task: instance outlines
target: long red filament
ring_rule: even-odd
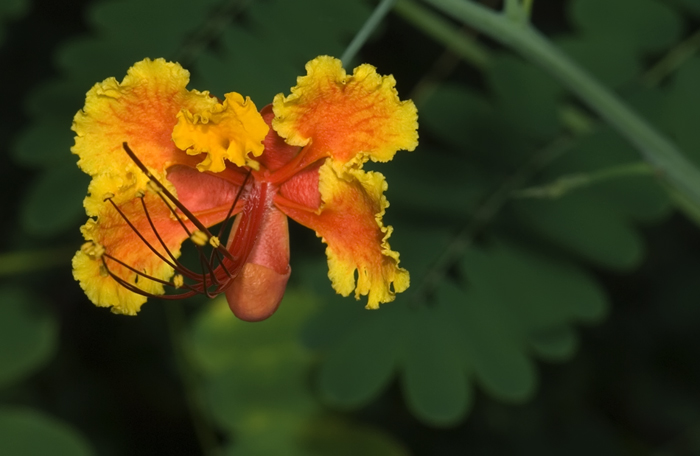
[[[230,285],[244,264],[255,242],[262,218],[260,202],[265,200],[267,185],[263,185],[261,190],[251,191],[238,227],[232,235],[236,239],[231,243],[230,251],[222,245],[213,248],[208,259],[201,246],[195,245],[198,251],[202,273],[197,273],[189,269],[176,259],[158,232],[148,210],[144,197],[141,197],[142,206],[150,227],[167,256],[150,244],[126,215],[111,198],[106,198],[131,229],[148,248],[177,273],[195,282],[185,283],[181,286],[189,291],[176,294],[153,295],[140,289],[137,285],[129,282],[115,274],[108,266],[105,258],[115,262],[135,273],[140,277],[168,286],[175,287],[173,283],[149,275],[140,271],[105,252],[102,262],[107,273],[121,285],[132,292],[149,297],[158,297],[166,299],[181,299],[202,293],[211,298],[225,291]],[[151,174],[125,141],[123,148],[133,161],[158,189],[157,194],[175,217],[189,238],[192,234],[173,206],[180,210],[195,227],[207,235],[207,239],[213,237],[209,230]],[[233,212],[251,176],[248,171],[239,189],[219,230],[219,238],[231,219]]]

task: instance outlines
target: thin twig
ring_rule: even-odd
[[[413,295],[415,300],[421,300],[446,276],[448,271],[464,254],[472,244],[475,238],[492,220],[511,198],[513,192],[531,179],[538,171],[571,148],[575,142],[571,137],[563,136],[533,154],[526,162],[507,179],[478,207],[470,221],[453,237],[451,242],[445,247],[442,254],[431,266],[416,289]]]

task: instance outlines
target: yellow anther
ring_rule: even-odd
[[[176,289],[182,287],[184,284],[184,279],[182,275],[180,274],[176,274],[173,278],[173,285]]]
[[[106,201],[114,197],[115,195],[115,194],[110,192],[103,195],[103,201]]]
[[[148,189],[155,193],[160,193],[162,190],[161,186],[153,180],[149,180],[147,184]]]
[[[105,248],[103,246],[92,241],[88,241],[81,246],[81,251],[94,260],[100,259],[105,252]]]
[[[216,236],[212,236],[209,240],[210,245],[214,248],[218,248],[221,244],[221,243],[218,237]]]
[[[204,232],[200,230],[195,230],[192,234],[190,238],[195,244],[199,246],[203,246],[207,243],[208,239],[208,237]]]
[[[142,190],[138,190],[135,195],[136,198],[141,198],[145,197],[145,192]]]
[[[109,276],[109,273],[105,265],[103,264],[101,264],[99,268],[99,270],[100,276],[105,277]]]

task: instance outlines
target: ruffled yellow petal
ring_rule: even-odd
[[[203,224],[210,226],[224,219],[237,192],[236,179],[224,180],[189,169],[197,162],[175,146],[171,136],[181,110],[200,112],[214,109],[219,102],[207,93],[185,90],[190,74],[177,64],[160,59],[153,61],[147,59],[135,64],[120,84],[113,77],[95,85],[87,94],[85,106],[75,117],[73,126],[76,136],[73,152],[79,156],[79,166],[92,177],[84,203],[88,216],[92,217],[81,229],[86,242],[73,258],[73,273],[91,301],[99,306],[112,307],[113,312],[134,315],[147,298],[122,287],[108,272],[152,295],[164,294],[163,285],[134,271],[168,282],[173,275],[173,269],[150,249],[107,199],[111,199],[145,240],[165,257],[169,256],[154,232],[143,208],[142,197],[155,228],[170,252],[177,257],[182,243],[188,236],[165,204],[155,192],[157,188],[124,151],[122,144],[126,141],[139,159],[174,196],[181,190],[180,198]],[[191,232],[195,228],[187,221]]]
[[[329,268],[329,277],[335,290],[346,297],[354,290],[356,299],[363,295],[368,295],[367,309],[377,309],[381,303],[393,301],[396,293],[402,292],[409,287],[409,272],[398,266],[400,254],[391,250],[388,241],[393,228],[383,225],[382,218],[388,203],[382,193],[387,187],[384,177],[380,173],[349,169],[340,177],[334,169],[330,159],[319,170],[319,189],[323,203],[318,211],[305,210],[302,206],[295,204],[286,205],[280,200],[277,205],[286,214],[303,225],[315,230],[318,236],[326,243]]]
[[[163,284],[142,277],[104,255],[108,254],[143,273],[167,281],[173,274],[173,269],[155,255],[124,221],[114,208],[110,206],[102,206],[98,219],[91,219],[80,229],[86,242],[73,258],[73,274],[91,301],[99,307],[112,307],[112,312],[129,315],[135,315],[146,300],[145,297],[127,290],[108,274],[107,268],[122,279],[148,293],[158,295],[164,293]],[[183,229],[177,226],[177,222],[170,220],[170,212],[154,193],[149,193],[144,197],[150,214],[154,219],[159,233],[172,253],[179,257],[179,246],[188,237]],[[168,257],[150,228],[144,215],[140,200],[136,199],[119,207],[149,243]]]
[[[225,169],[224,158],[238,166],[250,166],[257,170],[258,163],[247,155],[251,153],[255,158],[263,153],[264,147],[262,142],[270,129],[248,96],[245,100],[239,93],[227,93],[224,102],[207,109],[198,111],[182,110],[177,116],[178,122],[173,132],[173,140],[179,149],[186,150],[189,155],[208,154],[206,158],[196,166],[201,171],[220,172]]]
[[[292,94],[286,97],[279,93],[273,100],[273,109],[276,117],[273,121],[273,127],[290,145],[307,146],[308,162],[329,156],[333,158],[335,167],[338,172],[347,164],[362,163],[369,157],[374,161],[385,162],[392,159],[397,150],[414,150],[417,145],[417,110],[411,101],[400,101],[396,90],[394,76],[380,76],[372,65],[364,64],[356,68],[351,76],[347,75],[339,60],[328,56],[320,56],[306,64],[307,75],[298,78],[296,87],[291,89]]]
[[[126,141],[138,157],[160,181],[164,180],[166,168],[177,163],[182,163],[190,158],[175,147],[171,137],[177,114],[183,109],[196,111],[210,109],[218,103],[206,92],[190,91],[186,90],[190,74],[178,64],[159,59],[155,60],[146,59],[132,66],[120,84],[115,78],[109,78],[93,87],[87,94],[84,108],[76,114],[72,128],[76,133],[75,144],[71,150],[80,157],[78,164],[83,171],[92,176],[104,176],[98,185],[93,185],[93,189],[103,194],[114,193],[117,202],[129,200],[139,192],[146,189],[148,179],[136,166],[124,151],[122,143]],[[103,195],[97,195],[99,201]]]
[[[147,218],[140,197],[119,205],[119,209],[133,226],[133,229],[109,202],[96,207],[99,212],[80,229],[86,242],[73,258],[73,274],[91,301],[98,306],[111,307],[114,313],[135,315],[146,300],[144,296],[129,291],[108,274],[107,269],[128,283],[150,294],[159,295],[164,293],[163,285],[156,281],[146,278],[116,261],[120,261],[143,274],[168,282],[173,276],[174,270],[150,249],[146,242],[156,249],[164,258],[170,257],[156,236]],[[156,193],[149,190],[145,192],[143,199],[151,219],[160,238],[174,256],[179,258],[181,245],[189,236],[177,220],[171,216],[171,211]],[[230,201],[223,202],[215,207],[204,207],[193,213],[203,225],[210,226],[223,220],[230,209]],[[197,231],[192,222],[184,221],[191,233]],[[213,195],[215,205],[219,196]],[[136,234],[135,228],[143,239]]]

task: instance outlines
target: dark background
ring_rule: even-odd
[[[400,98],[413,98],[419,107],[421,146],[413,153],[400,152],[392,163],[369,165],[387,176],[392,245],[412,275],[412,289],[375,313],[362,310],[363,303],[334,296],[327,279],[323,246],[311,231],[291,225],[293,276],[280,312],[263,324],[236,322],[221,303],[196,298],[180,304],[151,299],[136,318],[114,315],[89,303],[71,274],[70,259],[82,242],[78,227],[86,220],[81,204],[89,180],[75,167],[70,122],[91,85],[113,75],[120,81],[131,64],[145,57],[175,59],[193,72],[192,89],[249,94],[260,107],[291,88],[304,63],[319,54],[340,55],[377,3],[370,1],[270,0],[217,2],[0,0],[0,199],[0,454],[132,455],[163,454],[668,455],[700,455],[700,305],[700,248],[697,209],[685,205],[649,172],[624,171],[642,160],[637,152],[544,72],[486,38],[441,16],[442,25],[487,56],[486,60],[471,59],[428,33],[426,22],[398,7],[381,24],[351,66],[365,61],[396,77]],[[534,0],[533,24],[674,141],[695,164],[700,164],[700,67],[698,30],[700,2],[692,0]],[[586,176],[591,182],[567,187],[555,197],[525,197],[522,189],[549,185],[561,177]]]

